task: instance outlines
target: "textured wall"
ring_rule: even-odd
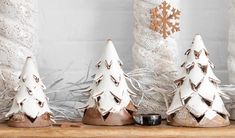
[[[39,59],[39,64],[42,72],[47,72],[53,69],[63,69],[72,62],[72,65],[69,71],[67,71],[66,75],[68,79],[74,80],[86,72],[87,67],[92,59],[93,63],[97,61],[97,56],[99,56],[107,38],[112,38],[119,54],[125,65],[123,69],[129,70],[133,67],[132,60],[131,50],[133,43],[133,6],[133,0],[39,0],[40,22],[40,40],[41,48],[38,59]],[[228,0],[181,0],[181,9],[183,13],[181,22],[182,30],[179,34],[178,45],[180,47],[179,54],[183,59],[183,52],[190,47],[191,42],[195,33],[200,33],[204,39],[207,47],[211,55],[211,59],[216,66],[216,75],[227,83],[227,65],[226,61],[227,57],[228,21],[228,10],[229,4]]]

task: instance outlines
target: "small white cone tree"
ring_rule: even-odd
[[[174,96],[172,103],[167,112],[169,124],[176,126],[201,127],[217,127],[226,126],[230,124],[228,119],[229,115],[221,98],[219,94],[221,89],[217,85],[221,82],[215,75],[212,70],[214,66],[208,57],[209,54],[206,48],[200,35],[196,35],[193,42],[191,49],[187,50],[185,54],[187,56],[187,60],[182,65],[182,76],[174,82],[177,84],[178,88]]]
[[[111,40],[108,40],[105,50],[98,63],[97,64],[97,71],[93,83],[90,88],[89,93],[90,91],[90,98],[89,98],[85,112],[84,111],[83,123],[87,124],[100,125],[122,125],[129,124],[133,123],[132,113],[137,110],[132,101],[130,96],[136,94],[131,91],[128,87],[126,80],[126,76],[123,71],[121,67],[122,63],[119,57]]]
[[[17,127],[40,127],[49,126],[51,123],[51,117],[52,113],[47,103],[48,99],[45,94],[43,90],[45,87],[41,80],[41,79],[31,57],[28,57],[25,64],[22,72],[19,78],[20,79],[19,84],[19,88],[18,86],[17,92],[13,101],[13,104],[10,110],[5,116],[10,118],[8,125],[12,126]]]

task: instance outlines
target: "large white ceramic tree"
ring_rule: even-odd
[[[128,87],[126,80],[126,77],[122,69],[122,63],[120,59],[111,40],[107,40],[109,41],[105,47],[105,50],[97,64],[97,69],[95,77],[93,83],[90,87],[90,97],[88,101],[88,105],[84,113],[83,123],[97,125],[122,125],[129,124],[133,123],[132,113],[137,110],[131,100],[130,95],[136,95]]]
[[[43,90],[45,87],[41,80],[41,79],[31,57],[28,57],[25,64],[22,72],[19,78],[20,79],[19,84],[19,86],[17,92],[13,101],[13,104],[10,110],[6,115],[6,116],[10,118],[9,123],[7,123],[11,126],[18,127],[40,127],[49,126],[51,123],[50,118],[52,113],[47,103],[48,99],[45,94]]]
[[[191,49],[187,50],[185,54],[187,55],[187,60],[182,65],[182,75],[179,79],[175,81],[178,86],[178,88],[175,94],[172,102],[170,107],[167,112],[169,121],[169,124],[177,126],[200,127],[218,127],[225,126],[229,125],[229,114],[226,109],[224,104],[219,94],[221,89],[217,86],[220,82],[213,72],[214,65],[212,63],[209,59],[209,54],[206,48],[200,35],[196,35],[193,42]]]

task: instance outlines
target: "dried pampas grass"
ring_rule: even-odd
[[[130,76],[130,80],[129,82],[133,85],[131,86],[135,86],[138,91],[135,92],[137,92],[139,96],[133,100],[138,104],[139,108],[139,113],[156,113],[161,114],[162,118],[166,118],[166,111],[176,89],[176,86],[172,80],[172,75],[173,77],[176,72],[160,73],[158,73],[152,70],[145,68],[140,68],[132,71],[128,73],[129,78]]]
[[[138,107],[138,113],[157,113],[161,115],[164,120],[166,117],[166,111],[171,102],[173,96],[177,88],[173,81],[172,76],[175,76],[176,72],[162,73],[158,73],[154,71],[147,68],[138,68],[140,69],[135,69],[126,74],[130,78],[127,81],[130,88],[137,93],[137,97],[133,97],[133,100]],[[62,120],[66,119],[71,120],[76,120],[83,116],[82,106],[83,108],[89,97],[86,92],[92,82],[94,75],[90,76],[90,67],[88,67],[87,74],[76,82],[72,83],[73,82],[66,83],[66,86],[58,89],[52,89],[61,82],[63,78],[61,78],[56,81],[48,88],[46,92],[50,99],[50,105],[52,110],[54,111],[56,120]],[[235,99],[235,85],[220,85],[221,90],[220,94],[223,99],[226,106],[228,110],[231,114],[231,119],[235,119],[235,105],[234,107]],[[65,94],[65,99],[57,98],[55,97],[61,93]]]
[[[77,119],[82,117],[83,113],[82,112],[79,108],[83,106],[85,102],[88,97],[89,96],[83,95],[84,90],[86,89],[88,85],[91,81],[89,81],[89,76],[90,68],[89,66],[86,76],[82,77],[78,81],[74,83],[69,83],[71,82],[65,83],[64,80],[64,74],[68,68],[65,70],[59,70],[51,72],[47,74],[43,75],[42,79],[43,81],[50,80],[53,78],[53,80],[51,84],[46,84],[47,88],[45,91],[46,94],[49,99],[49,105],[54,114],[54,120],[77,120]],[[3,121],[7,119],[5,115],[10,109],[12,105],[12,100],[14,99],[14,95],[9,95],[8,90],[3,90],[5,91],[1,92],[0,99],[0,104],[3,105],[7,105],[5,106],[0,108],[0,121]]]
[[[230,118],[231,120],[235,120],[235,85],[222,85],[220,86],[222,93],[222,98],[226,106],[226,107],[230,114]]]
[[[48,86],[46,93],[49,98],[50,98],[49,103],[50,107],[54,114],[55,120],[77,120],[83,116],[83,112],[81,109],[85,104],[89,97],[88,95],[84,94],[84,93],[91,83],[92,82],[90,76],[90,66],[89,64],[88,69],[86,75],[80,78],[78,81],[74,82],[66,82],[64,87],[61,87],[57,88],[56,86],[61,85],[59,86],[63,85],[61,84],[64,79],[65,78],[59,77],[58,79]],[[61,73],[60,75],[56,75],[59,76],[63,76]]]
[[[173,81],[172,77],[176,72],[165,73],[161,73],[161,74],[147,68],[139,68],[132,71],[126,74],[130,78],[127,81],[130,88],[138,94],[137,97],[133,97],[134,102],[138,107],[138,113],[156,113],[161,114],[162,118],[166,118],[166,111],[171,101],[176,89],[176,86]],[[43,80],[47,80],[51,77],[54,78],[51,84],[47,84],[47,88],[45,92],[49,99],[49,104],[51,109],[54,113],[54,120],[77,120],[83,116],[82,106],[83,108],[89,97],[86,92],[92,82],[94,75],[90,75],[90,67],[89,65],[86,75],[82,77],[76,82],[65,82],[63,76],[67,69],[65,70],[52,71],[56,73],[49,73],[43,76]],[[225,103],[227,108],[231,114],[231,119],[235,119],[235,105],[234,107],[235,99],[235,85],[222,85],[221,88],[222,92],[220,93]],[[3,121],[5,120],[5,113],[9,111],[12,103],[11,102],[5,103],[12,100],[0,100],[0,105],[8,105],[5,107],[0,107],[0,120]],[[14,95],[7,94],[7,89],[0,94],[1,99],[13,99]]]
[[[153,71],[146,68],[139,68],[141,69],[136,69],[128,73],[129,79],[127,80],[129,87],[133,89],[139,96],[133,98],[134,102],[139,108],[139,113],[156,113],[161,114],[164,119],[166,116],[165,112],[169,105],[172,97],[176,88],[173,82],[169,84],[171,73],[165,74],[163,73],[159,74]],[[54,71],[55,73],[49,73],[50,75],[46,74],[43,80],[47,79],[51,76],[57,76],[52,83],[47,85],[46,94],[49,98],[49,103],[50,107],[54,114],[55,120],[76,120],[83,116],[83,112],[81,108],[85,105],[89,97],[86,92],[87,89],[92,82],[92,78],[95,76],[90,76],[90,65],[89,67],[86,76],[82,77],[76,82],[70,82],[64,83],[64,78],[62,77],[65,71]],[[10,109],[12,102],[3,104],[8,106],[0,109],[1,120],[5,119],[4,115]],[[13,99],[15,96],[8,96],[7,98]],[[2,93],[2,95],[8,95],[3,93]],[[1,103],[6,101],[0,101]]]

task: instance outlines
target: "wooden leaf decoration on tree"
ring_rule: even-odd
[[[157,32],[161,34],[164,39],[165,39],[172,34],[176,32],[180,31],[179,23],[180,15],[181,12],[178,10],[174,8],[172,8],[172,6],[165,1],[157,7],[153,9],[152,8],[150,12],[151,16],[150,19],[151,17],[150,29]]]

